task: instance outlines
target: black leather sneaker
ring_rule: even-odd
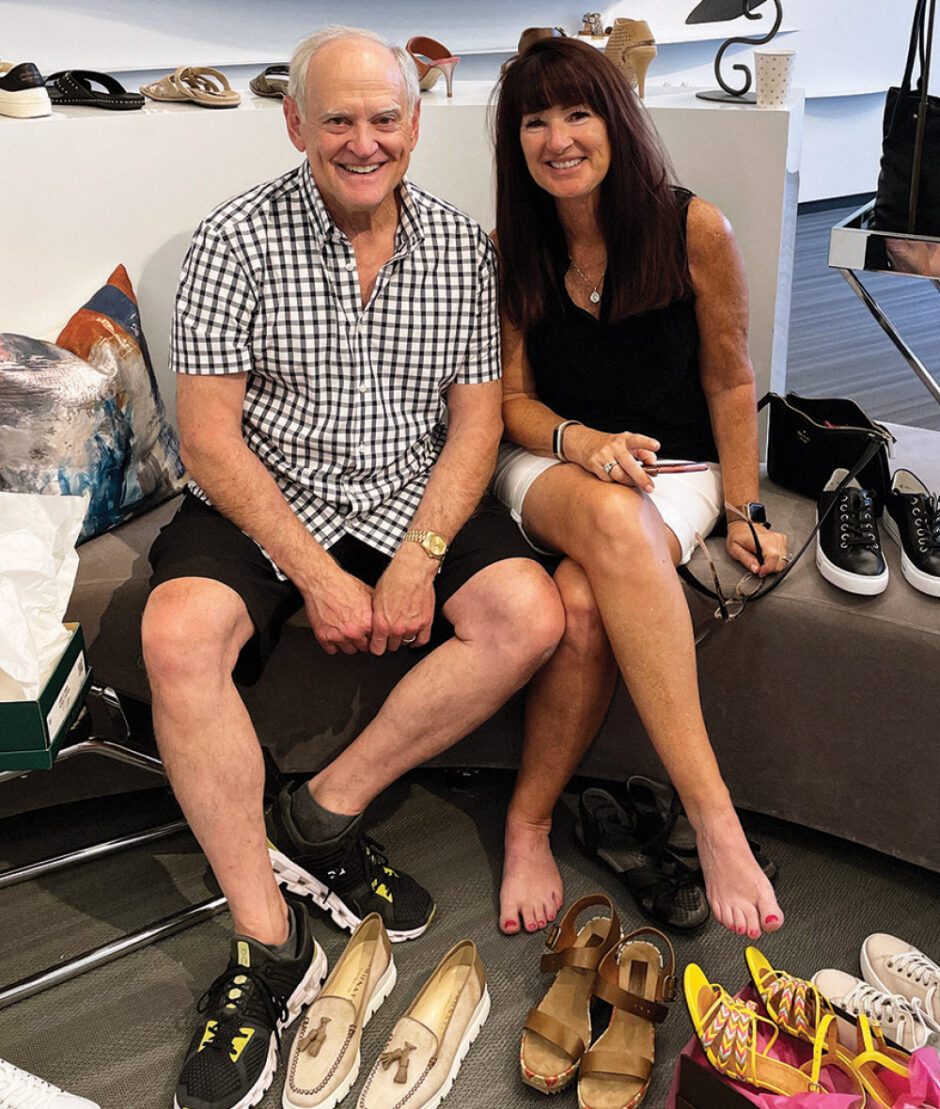
[[[310,896],[316,904],[330,914],[336,924],[352,932],[370,912],[380,914],[392,943],[419,937],[428,928],[435,910],[433,899],[415,880],[389,866],[380,845],[363,833],[361,815],[338,837],[317,843],[305,840],[291,817],[291,796],[295,788],[305,788],[305,784],[284,787],[265,814],[270,858],[277,879],[294,893]]]
[[[50,98],[45,88],[44,79],[34,63],[26,62],[13,66],[8,63],[0,63],[0,115],[18,118],[32,118],[50,115],[52,110]]]
[[[888,585],[889,571],[882,552],[876,526],[872,495],[853,479],[836,495],[835,490],[848,471],[836,469],[817,501],[817,520],[821,518],[833,501],[837,500],[816,534],[816,565],[823,577],[835,586],[854,594],[873,595],[881,593]]]
[[[940,597],[940,499],[936,493],[931,493],[920,479],[907,469],[899,469],[894,474],[890,493],[887,499],[883,521],[885,529],[901,549],[901,566],[904,577],[913,587],[930,596]]]
[[[317,995],[328,970],[326,957],[313,938],[308,914],[302,900],[287,896],[288,907],[293,917],[296,940],[295,953],[281,959],[269,949],[248,936],[235,935],[229,965],[204,994],[197,1007],[203,1018],[192,1037],[176,1090],[174,1109],[241,1109],[258,1104],[273,1080],[278,1060],[280,1034]]]

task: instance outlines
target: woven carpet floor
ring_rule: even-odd
[[[358,1088],[396,1020],[445,950],[465,936],[477,941],[488,975],[493,1009],[445,1104],[458,1109],[546,1105],[544,1096],[522,1085],[518,1073],[518,1044],[522,1021],[547,987],[537,969],[545,938],[539,934],[504,937],[495,929],[503,815],[512,777],[497,771],[462,776],[422,770],[400,783],[372,807],[370,828],[397,862],[432,890],[439,904],[436,919],[422,939],[395,946],[399,982],[363,1035],[363,1075],[344,1103],[354,1107]],[[0,1011],[0,1056],[111,1109],[171,1109],[177,1071],[194,1023],[194,1004],[227,959],[230,918],[225,914]],[[765,818],[746,815],[745,826],[779,865],[778,891],[788,919],[782,931],[759,944],[774,964],[802,976],[828,965],[856,971],[860,942],[872,931],[890,931],[940,957],[940,877],[854,845]],[[0,897],[0,981],[7,984],[213,894],[215,886],[204,859],[188,833],[8,889]],[[167,819],[174,807],[165,790],[149,790],[14,816],[0,821],[0,863],[17,865]],[[573,846],[572,829],[577,794],[572,791],[560,804],[554,837],[569,900],[602,889],[612,894],[625,929],[645,924],[627,892]],[[744,942],[710,922],[697,937],[675,939],[680,968],[693,960],[731,989],[744,984]],[[680,998],[657,1036],[657,1063],[646,1105],[664,1106],[677,1056],[691,1029]],[[344,946],[346,936],[318,914],[313,928],[332,963]],[[261,1109],[279,1107],[283,1071],[279,1071]],[[577,1103],[572,1087],[552,1100],[553,1109]],[[297,1024],[284,1035],[285,1056]]]

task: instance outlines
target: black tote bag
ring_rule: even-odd
[[[934,14],[936,0],[916,0],[907,61],[901,85],[888,90],[884,114],[882,158],[874,210],[871,224],[876,230],[940,237],[940,98],[928,95],[928,86]],[[912,87],[915,58],[919,65],[919,79]]]

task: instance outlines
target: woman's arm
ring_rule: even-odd
[[[754,376],[748,352],[748,296],[743,264],[730,223],[716,207],[694,197],[688,210],[687,235],[689,261],[700,339],[700,373],[721,466],[725,501],[735,506],[759,500],[757,422]],[[783,569],[787,538],[778,532],[762,531],[759,536],[765,562],[758,566],[750,530],[744,521],[729,521],[727,546],[730,554],[753,572],[768,573]]]

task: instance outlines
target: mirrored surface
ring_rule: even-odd
[[[832,268],[891,273],[907,276],[924,277],[934,280],[940,279],[940,238],[911,235],[873,230],[868,226],[874,206],[873,200],[851,214],[831,229],[828,265]]]

